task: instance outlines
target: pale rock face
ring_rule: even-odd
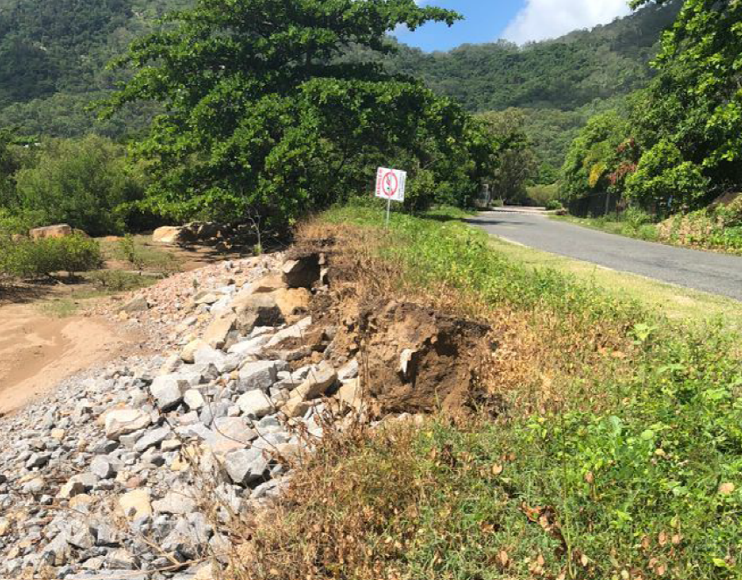
[[[150,392],[156,400],[159,408],[164,411],[171,410],[182,402],[184,392],[190,387],[188,380],[173,374],[168,375],[163,375],[155,378],[150,387]]]
[[[183,228],[176,226],[163,226],[154,230],[152,237],[153,242],[165,244],[176,244],[181,240]]]
[[[113,440],[117,440],[122,436],[148,427],[151,423],[151,419],[149,414],[137,409],[120,409],[108,412],[105,417],[105,431],[108,438]]]
[[[226,343],[229,333],[234,329],[237,318],[234,314],[227,314],[212,321],[205,331],[202,340],[214,349],[221,349]]]
[[[249,418],[254,419],[259,419],[271,413],[274,408],[273,404],[268,396],[261,390],[253,390],[245,393],[238,398],[237,404],[244,415]]]
[[[60,224],[54,225],[31,229],[29,232],[29,237],[34,240],[48,238],[60,238],[70,236],[73,234],[73,229],[67,224]]]
[[[152,514],[152,507],[150,501],[150,493],[146,490],[142,489],[138,489],[126,493],[119,498],[118,503],[124,515],[130,520],[135,520]]]

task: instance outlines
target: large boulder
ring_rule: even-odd
[[[277,326],[285,322],[284,316],[274,294],[270,293],[254,293],[251,288],[238,294],[233,301],[233,307],[236,313],[236,327],[241,333],[246,334],[250,333],[255,326]]]
[[[279,289],[271,294],[277,306],[284,318],[288,318],[294,316],[306,313],[309,309],[312,296],[311,292],[305,288],[292,288],[288,289]]]
[[[183,235],[183,228],[176,226],[163,226],[158,228],[153,232],[152,237],[153,242],[165,244],[176,244],[182,241]]]
[[[35,240],[47,238],[60,238],[70,236],[73,234],[73,230],[69,224],[59,224],[57,225],[53,225],[31,229],[29,232],[30,237]]]

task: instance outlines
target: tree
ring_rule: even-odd
[[[135,200],[141,196],[142,184],[127,168],[124,148],[102,137],[89,136],[79,140],[50,139],[43,142],[34,165],[20,170],[16,175],[19,211],[34,215],[38,225],[65,222],[92,235],[102,235],[121,232],[123,228],[123,217],[117,210],[121,205]]]
[[[681,155],[674,157],[678,167],[687,162],[709,180],[708,190],[700,199],[695,191],[685,205],[689,207],[709,202],[720,193],[742,187],[742,96],[740,71],[742,4],[736,0],[686,0],[673,27],[663,37],[661,51],[655,63],[660,74],[638,99],[634,117],[638,133],[647,151],[662,142],[671,143]],[[645,4],[648,0],[635,0],[634,6]]]
[[[165,111],[154,119],[148,135],[134,148],[137,155],[148,160],[156,183],[149,189],[148,205],[157,212],[179,220],[202,215],[228,220],[242,218],[247,212],[264,217],[269,225],[284,226],[307,210],[318,208],[359,191],[369,190],[378,163],[411,168],[411,188],[414,192],[417,169],[433,177],[432,190],[418,193],[429,198],[450,185],[446,159],[460,159],[468,125],[467,116],[449,100],[439,98],[412,78],[390,75],[374,62],[343,62],[337,58],[350,44],[384,54],[392,50],[384,35],[402,24],[412,29],[430,21],[452,23],[460,17],[452,11],[418,5],[412,0],[287,0],[279,3],[260,0],[198,0],[193,9],[171,14],[164,29],[133,43],[128,55],[115,65],[134,68],[134,76],[108,103],[108,114],[133,101],[148,100],[159,102]]]
[[[495,146],[493,148],[495,159],[492,160],[492,170],[490,174],[483,177],[491,185],[493,196],[511,203],[522,202],[526,197],[526,183],[537,173],[537,163],[531,144],[525,132],[525,115],[522,111],[515,109],[508,109],[502,112],[489,112],[477,116],[484,130],[492,139]]]
[[[573,142],[567,155],[562,171],[562,192],[565,197],[575,199],[593,193],[604,193],[615,184],[615,176],[626,161],[624,145],[629,135],[629,126],[626,120],[614,110],[591,118]]]

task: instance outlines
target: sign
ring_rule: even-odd
[[[405,171],[397,170],[386,168],[380,168],[377,170],[376,193],[376,197],[392,201],[396,201],[400,202],[404,201],[405,185],[407,175]]]

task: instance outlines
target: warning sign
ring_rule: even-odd
[[[405,171],[397,170],[386,168],[379,168],[377,172],[376,191],[376,197],[388,200],[401,202],[404,201],[405,185],[407,175]]]

